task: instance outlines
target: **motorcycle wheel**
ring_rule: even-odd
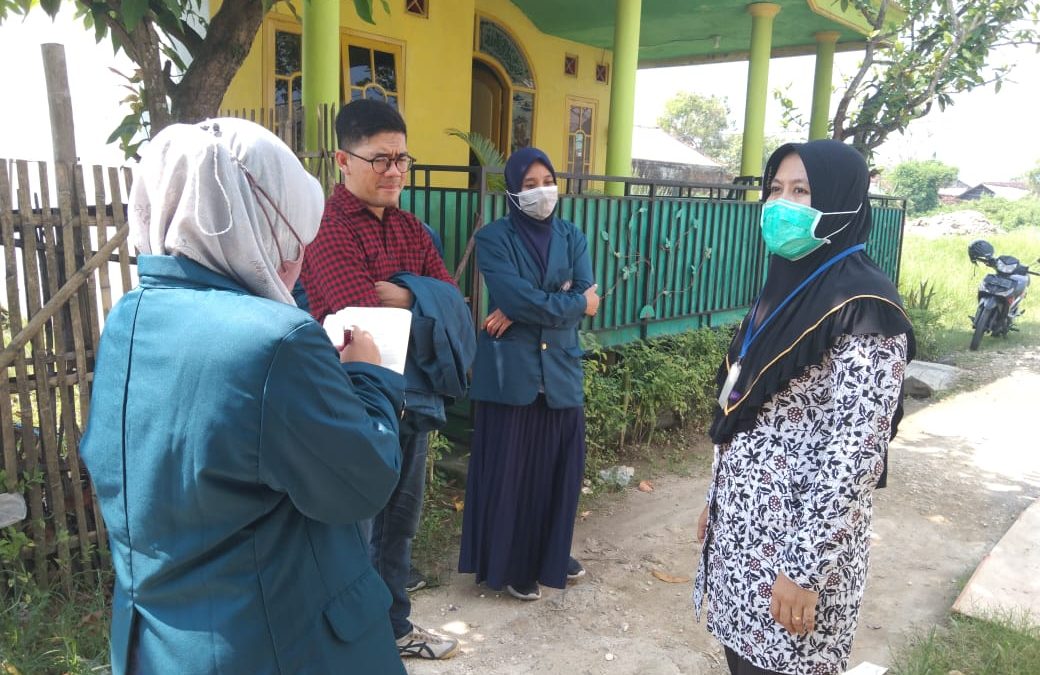
[[[975,351],[979,348],[983,336],[989,326],[995,311],[994,307],[985,308],[980,307],[977,312],[974,323],[974,332],[970,344],[970,350]]]

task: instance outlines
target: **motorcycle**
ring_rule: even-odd
[[[993,246],[985,240],[976,240],[968,246],[969,261],[974,265],[981,262],[996,272],[986,274],[978,289],[978,303],[975,315],[971,317],[973,332],[969,350],[977,350],[985,333],[995,336],[1007,337],[1008,332],[1018,330],[1014,325],[1015,320],[1024,313],[1022,303],[1030,282],[1029,275],[1040,276],[1040,273],[1030,271],[1028,266],[1022,265],[1017,258],[1007,255],[996,256]]]

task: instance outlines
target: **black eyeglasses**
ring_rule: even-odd
[[[415,163],[415,158],[407,154],[403,154],[392,157],[384,155],[378,155],[371,159],[359,155],[348,150],[344,151],[350,155],[369,163],[377,174],[383,174],[387,172],[392,164],[402,173],[408,172]]]

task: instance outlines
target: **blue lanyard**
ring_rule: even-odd
[[[851,247],[829,259],[804,280],[781,302],[759,326],[756,330],[752,330],[754,319],[761,297],[757,298],[749,318],[749,326],[744,336],[740,353],[738,357],[738,362],[743,359],[751,345],[769,323],[793,298],[816,278],[836,263],[852,254],[865,249],[866,245],[861,243]]]

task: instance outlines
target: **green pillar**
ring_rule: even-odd
[[[638,60],[641,10],[642,0],[616,0],[616,8],[612,73],[606,165],[606,174],[614,176],[631,176],[632,138],[634,123],[634,106]],[[624,185],[618,183],[607,183],[608,194],[622,194]]]
[[[773,19],[781,9],[779,5],[771,3],[756,3],[748,5],[748,11],[752,17],[752,26],[742,152],[741,167],[741,176],[756,176],[761,174],[764,141],[765,117],[768,88],[768,74],[771,49]],[[747,192],[748,199],[756,199],[758,194],[754,191]]]
[[[302,60],[303,84],[302,96],[305,113],[305,144],[308,151],[317,151],[320,138],[317,111],[322,104],[330,104],[333,115],[340,99],[340,47],[339,43],[340,29],[340,2],[336,0],[303,0]]]
[[[810,124],[809,129],[809,139],[814,140],[827,138],[828,132],[833,66],[836,44],[840,34],[834,30],[815,33],[817,45],[814,84]]]

